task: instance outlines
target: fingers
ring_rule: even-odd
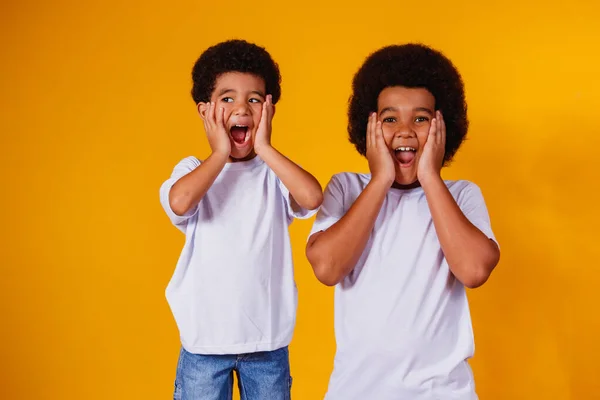
[[[217,113],[216,118],[216,123],[217,127],[225,131],[226,131],[226,129],[224,123],[224,108],[222,107],[220,107]]]
[[[429,144],[431,144],[435,142],[437,133],[438,125],[438,119],[434,117],[431,121],[426,143],[430,141],[433,142]],[[437,117],[437,112],[436,115]]]
[[[205,116],[203,120],[206,133],[209,134],[212,132],[214,125],[213,120],[214,122],[214,119],[213,114],[214,116],[213,104],[212,102],[208,102],[206,107]]]
[[[266,100],[267,108],[267,118],[268,116],[267,123],[268,121],[269,125],[272,120],[274,113],[274,107],[272,101],[272,95],[268,95]]]
[[[216,122],[215,114],[216,110],[216,103],[214,102],[210,102],[208,113],[207,112],[208,117],[207,119],[211,128],[214,128],[214,126]]]
[[[255,135],[259,130],[265,130],[268,117],[268,108],[267,110],[268,96],[267,99],[262,105],[261,114],[258,126],[255,128],[254,133]]]
[[[205,131],[206,132],[208,133],[209,131],[209,125],[208,121],[209,117],[210,101],[209,103],[206,103],[206,107],[202,115],[202,119]]]
[[[438,140],[439,143],[445,145],[446,135],[446,129],[445,122],[442,115],[441,111],[438,111],[438,122],[439,120],[438,127],[438,132],[437,136]]]
[[[372,148],[383,149],[387,150],[387,146],[383,133],[382,126],[382,122],[377,120],[377,113],[371,113],[368,120],[366,138],[367,145],[367,149]]]
[[[267,112],[266,131],[267,135],[269,138],[271,133],[272,127],[272,121],[274,114],[274,107],[272,101],[272,95],[268,95],[266,103],[267,103]]]
[[[366,136],[367,146],[367,150],[375,145],[374,137],[375,113],[371,113],[369,116],[368,120]]]
[[[381,149],[387,149],[387,146],[385,142],[384,135],[383,137],[382,122],[377,120],[374,131],[375,133],[375,139],[377,147]]]

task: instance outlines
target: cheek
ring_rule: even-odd
[[[429,127],[425,127],[427,128],[421,129],[417,132],[417,139],[421,147],[426,143],[429,133]]]
[[[382,128],[384,139],[387,145],[390,145],[393,139],[394,135],[394,127],[390,124],[384,124],[383,123]]]
[[[258,126],[261,117],[262,109],[262,103],[255,103],[251,105],[252,118],[255,125],[256,126]]]
[[[231,103],[225,103],[220,106],[224,108],[224,121],[228,121],[232,113],[232,107]]]
[[[223,108],[223,117],[226,124],[231,115],[232,111],[232,103],[220,102],[222,101],[215,100],[211,100],[215,102],[215,121],[218,117],[218,113],[220,108]]]

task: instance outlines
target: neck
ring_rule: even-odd
[[[394,182],[392,186],[392,188],[399,189],[403,190],[416,188],[421,186],[420,182],[417,179],[416,181],[410,184],[400,184],[395,181]]]
[[[253,149],[248,155],[242,158],[235,158],[231,156],[230,155],[227,162],[231,163],[248,161],[252,159],[257,155]]]

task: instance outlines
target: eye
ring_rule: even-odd
[[[396,122],[396,119],[393,117],[387,117],[382,120],[382,122],[387,123],[392,123]]]
[[[227,103],[232,103],[234,101],[233,98],[229,97],[225,97],[220,100]]]
[[[261,100],[257,98],[252,98],[248,101],[251,103],[261,103]]]
[[[424,116],[418,116],[420,117],[416,117],[415,122],[424,122],[429,121],[429,118]]]

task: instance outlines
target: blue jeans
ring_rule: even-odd
[[[289,400],[291,396],[291,388],[292,380],[290,373],[288,347],[272,351],[235,355],[202,355],[189,353],[182,347],[178,363],[175,383],[174,400],[231,400],[233,387],[233,373],[236,372],[241,400]]]

